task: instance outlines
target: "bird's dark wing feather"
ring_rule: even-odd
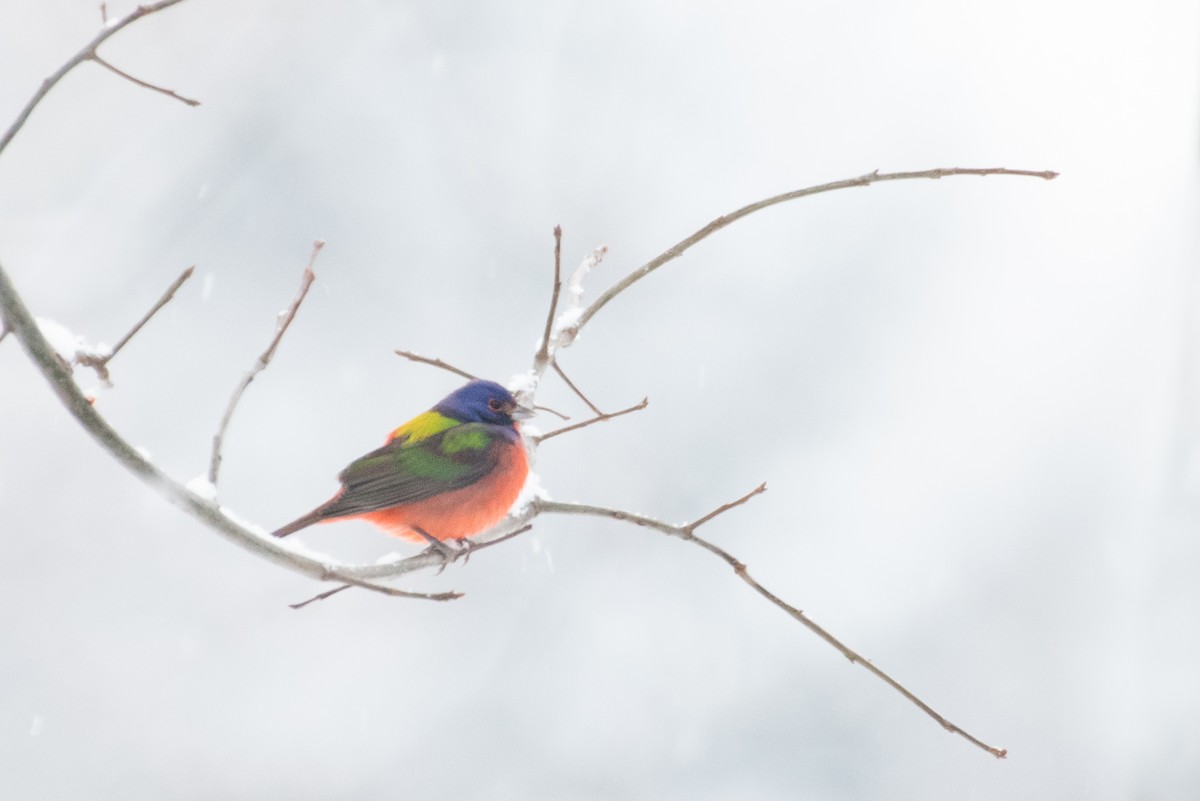
[[[344,489],[319,511],[324,519],[361,514],[421,500],[471,485],[491,473],[499,461],[498,449],[509,442],[510,434],[505,427],[480,423],[464,423],[415,442],[406,437],[398,438],[351,463],[339,476]]]

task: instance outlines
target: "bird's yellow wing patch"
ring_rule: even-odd
[[[389,441],[403,439],[410,443],[416,443],[429,438],[460,423],[435,411],[429,411],[419,415],[393,431],[389,437]]]

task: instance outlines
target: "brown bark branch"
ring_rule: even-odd
[[[695,535],[695,529],[723,513],[746,502],[767,488],[763,484],[735,501],[721,506],[693,523],[677,526],[633,513],[591,505],[545,501],[534,502],[538,512],[585,515],[603,517],[631,523],[691,542],[713,554],[728,564],[739,578],[774,605],[787,613],[837,650],[850,661],[860,665],[898,692],[948,731],[957,734],[976,746],[998,758],[1006,758],[1007,750],[989,745],[950,721],[884,671],[843,643],[798,609],[772,593],[749,574],[746,565],[722,548]]]
[[[107,368],[108,364],[120,351],[162,307],[172,300],[176,292],[194,273],[194,265],[188,267],[172,283],[146,314],[127,332],[107,354],[103,355],[83,353],[75,356],[75,363],[94,370],[102,381],[107,384],[111,383],[109,372]]]
[[[132,12],[101,29],[94,38],[50,76],[46,78],[18,114],[13,123],[0,136],[0,155],[4,151],[24,125],[34,110],[49,92],[68,74],[81,63],[91,58],[99,46],[114,35],[142,17],[156,13],[179,3],[184,0],[160,0],[160,2],[138,5]]]
[[[1004,175],[1034,177],[1051,180],[1059,175],[1052,171],[1035,171],[1000,168],[937,168],[928,170],[907,172],[881,173],[877,170],[858,177],[800,189],[778,195],[747,205],[728,214],[717,218],[691,235],[631,272],[601,295],[585,309],[573,327],[578,331],[601,309],[622,292],[666,263],[675,259],[699,242],[740,219],[763,209],[782,203],[804,197],[847,188],[865,187],[878,182],[927,178],[932,179],[962,175],[986,176],[991,175]]]
[[[101,58],[94,50],[88,58],[119,76],[139,86],[165,95],[192,107],[200,106],[200,101],[182,96],[171,90],[142,80],[118,68]]]
[[[556,225],[553,230],[554,242],[554,274],[551,299],[542,337],[539,347],[535,354],[534,361],[535,374],[540,377],[551,357],[551,335],[561,289],[561,256],[562,234],[561,226]]]
[[[401,350],[394,350],[396,354],[414,362],[421,363],[436,367],[445,370],[469,380],[475,380],[477,376],[443,361],[443,360],[436,358],[425,357],[412,352]]]
[[[604,414],[596,405],[592,403],[589,399],[573,382],[566,374],[556,360],[551,361],[551,366],[559,376],[567,385],[591,410],[595,415],[600,416]]]
[[[232,542],[272,562],[320,580],[339,580],[389,595],[404,594],[401,590],[374,583],[355,566],[326,563],[289,549],[264,533],[252,531],[233,518],[226,510],[192,492],[163,472],[117,433],[97,411],[75,382],[70,370],[46,339],[0,263],[0,315],[68,411],[105,451],[156,492]]]
[[[296,296],[288,308],[277,321],[275,333],[268,347],[260,356],[235,389],[214,436],[208,478],[210,484],[216,487],[222,458],[222,448],[225,435],[235,410],[243,394],[256,376],[268,366],[283,337],[303,302],[315,278],[313,267],[318,254],[325,244],[321,239],[314,242],[309,262],[303,273],[301,284]]]
[[[618,417],[647,408],[648,404],[648,396],[636,405],[611,413],[602,413],[597,416],[581,422],[560,428],[534,438],[535,442],[540,443],[548,439]]]

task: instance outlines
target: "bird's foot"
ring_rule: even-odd
[[[429,543],[429,547],[422,554],[435,555],[441,557],[442,563],[436,575],[440,575],[450,563],[452,563],[459,555],[461,551],[434,537],[419,527],[412,528]]]
[[[478,546],[476,542],[466,538],[458,538],[454,540],[457,544],[457,553],[463,555],[464,566],[468,563],[470,556]]]

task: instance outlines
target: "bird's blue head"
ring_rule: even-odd
[[[515,420],[521,420],[533,416],[533,411],[519,404],[510,392],[498,383],[485,380],[473,380],[446,397],[435,406],[432,410],[445,416],[465,423],[476,422],[508,426],[512,426]]]

